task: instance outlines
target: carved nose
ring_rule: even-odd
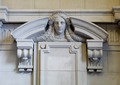
[[[58,26],[61,27],[61,23],[59,23]]]

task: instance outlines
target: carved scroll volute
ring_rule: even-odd
[[[33,67],[32,61],[33,57],[33,41],[30,39],[18,39],[16,40],[17,42],[17,55],[19,60],[19,64],[18,67],[19,71],[32,71]]]
[[[102,63],[102,59],[103,51],[102,53],[103,49],[102,51],[103,45],[103,40],[87,40],[87,45],[88,55],[88,59],[87,66],[88,72],[102,72],[103,67]]]

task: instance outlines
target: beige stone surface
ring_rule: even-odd
[[[6,6],[11,9],[112,9],[113,6],[117,6],[120,5],[120,1],[118,0],[68,0],[70,1],[66,0],[50,0],[52,1],[46,0],[2,0],[2,2],[1,2],[3,6]]]
[[[86,0],[85,5],[85,9],[112,9],[113,6],[118,6],[120,3],[120,1],[118,0]]]
[[[87,79],[88,80],[87,85],[120,85],[120,73],[106,73],[100,74],[96,74],[92,73],[94,74],[88,74]]]
[[[70,1],[66,0],[60,0],[60,4],[59,2],[60,6],[60,9],[84,9],[84,4],[85,6],[84,1],[85,0],[68,0]]]
[[[2,0],[2,5],[5,6],[6,6],[11,9],[33,9],[34,7],[34,0]]]
[[[1,2],[3,1],[0,0],[0,7],[2,3]]]
[[[120,52],[108,52],[108,71],[111,72],[120,72]]]
[[[48,0],[35,0],[35,9],[59,9],[59,0],[50,0],[52,1]]]
[[[1,4],[4,6],[7,6],[8,8],[12,8],[12,0],[2,0]]]

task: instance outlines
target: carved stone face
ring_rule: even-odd
[[[54,24],[55,32],[59,35],[64,33],[66,27],[66,23],[64,19],[61,17],[56,17],[54,21]]]

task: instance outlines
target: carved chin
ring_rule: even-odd
[[[61,30],[55,32],[58,34],[62,34],[64,32]]]

